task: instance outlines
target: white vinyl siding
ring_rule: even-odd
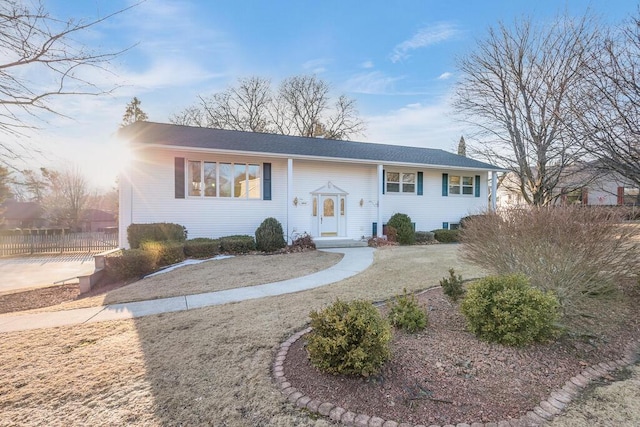
[[[318,216],[314,216],[314,197],[313,192],[330,184],[342,190],[335,200],[339,235],[351,239],[371,236],[373,222],[378,222],[378,169],[376,164],[344,163],[293,159],[291,194],[287,194],[287,159],[210,153],[187,152],[178,150],[144,148],[137,151],[137,158],[120,180],[120,242],[126,247],[126,228],[131,223],[173,222],[187,227],[188,238],[205,237],[215,238],[237,234],[252,234],[266,217],[275,217],[291,235],[307,232],[314,237],[319,237]],[[398,197],[398,193],[382,195],[382,219],[384,223],[395,213],[407,213],[420,231],[441,228],[443,222],[457,223],[462,216],[487,210],[486,172],[415,168],[402,168],[397,171],[407,176],[406,181],[399,177],[401,183],[416,192],[418,172],[423,172],[423,195],[416,197]],[[442,197],[442,172],[455,176],[474,176],[482,173],[479,197]],[[250,197],[252,191],[262,193],[262,164],[271,163],[271,200]],[[185,198],[176,198],[175,158],[185,158]],[[190,161],[199,164],[200,194],[195,196],[189,192],[198,176]],[[244,165],[246,188],[234,184],[234,176],[241,178],[241,169],[233,165]],[[215,184],[218,189],[215,197],[210,189]],[[316,205],[317,213],[322,213],[322,205]]]
[[[121,198],[122,214],[120,224],[121,245],[126,245],[126,228],[132,223],[172,222],[184,225],[188,232],[188,238],[205,237],[215,238],[237,234],[253,234],[262,221],[268,217],[274,217],[284,225],[286,221],[286,159],[265,159],[251,156],[199,153],[186,153],[182,151],[151,149],[140,149],[127,173],[121,175]],[[219,170],[222,163],[231,165],[235,162],[250,165],[260,165],[260,173],[264,162],[271,162],[272,200],[263,200],[258,198],[238,199],[231,197],[208,197],[204,196],[192,197],[187,190],[185,199],[175,199],[175,157],[186,158],[185,169],[188,175],[189,161],[209,162],[214,158]],[[233,188],[232,179],[227,187],[230,195]],[[218,185],[222,188],[220,174],[218,169]],[[188,189],[192,182],[188,179],[185,184]]]

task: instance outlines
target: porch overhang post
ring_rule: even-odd
[[[382,164],[378,164],[377,167],[377,183],[378,181],[377,190],[378,195],[377,200],[377,218],[376,237],[383,237],[383,218],[382,211],[383,205],[383,174],[384,172]]]
[[[491,209],[494,213],[495,212],[497,208],[497,172],[492,170],[491,175]]]
[[[293,159],[289,158],[287,160],[287,197],[286,201],[287,205],[287,216],[286,221],[287,239],[287,243],[291,245],[292,241],[293,227],[291,223],[291,219],[293,218]]]

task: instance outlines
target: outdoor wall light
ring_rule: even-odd
[[[293,200],[293,205],[296,206],[298,205],[299,201],[299,200],[296,196]]]
[[[359,202],[360,207],[363,207],[364,203],[364,200],[361,198]]]

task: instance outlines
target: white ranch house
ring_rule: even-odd
[[[172,222],[186,226],[189,237],[219,237],[237,234],[252,234],[265,218],[274,217],[281,222],[289,240],[297,234],[306,232],[316,240],[340,238],[358,240],[364,237],[382,234],[382,227],[395,212],[409,214],[417,230],[427,231],[442,228],[454,228],[463,216],[487,210],[489,173],[494,176],[500,169],[492,165],[436,149],[300,137],[193,127],[147,122],[137,122],[120,130],[119,137],[127,141],[134,157],[120,176],[119,245],[128,248],[126,229],[132,223]]]

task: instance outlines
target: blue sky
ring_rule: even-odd
[[[344,94],[357,100],[360,113],[367,123],[367,131],[355,140],[432,147],[453,151],[465,129],[451,114],[448,107],[457,76],[455,59],[473,49],[475,41],[485,35],[488,28],[502,20],[508,24],[523,16],[530,16],[541,23],[566,10],[571,15],[581,15],[589,8],[607,24],[616,24],[635,12],[637,5],[630,1],[583,1],[579,0],[495,1],[336,1],[148,0],[134,8],[92,29],[76,40],[95,49],[106,51],[132,47],[113,61],[106,72],[88,71],[87,77],[105,86],[118,85],[118,89],[108,96],[61,99],[53,104],[74,120],[51,116],[26,143],[40,147],[44,154],[30,159],[27,167],[52,166],[75,163],[90,175],[92,184],[106,187],[115,181],[120,156],[112,136],[117,129],[127,103],[136,95],[142,102],[142,108],[152,121],[167,122],[170,115],[195,102],[198,94],[206,95],[223,89],[240,78],[255,75],[270,78],[274,86],[286,76],[314,73],[331,84],[334,95]],[[45,6],[54,17],[93,19],[131,5],[130,0],[44,0]]]

